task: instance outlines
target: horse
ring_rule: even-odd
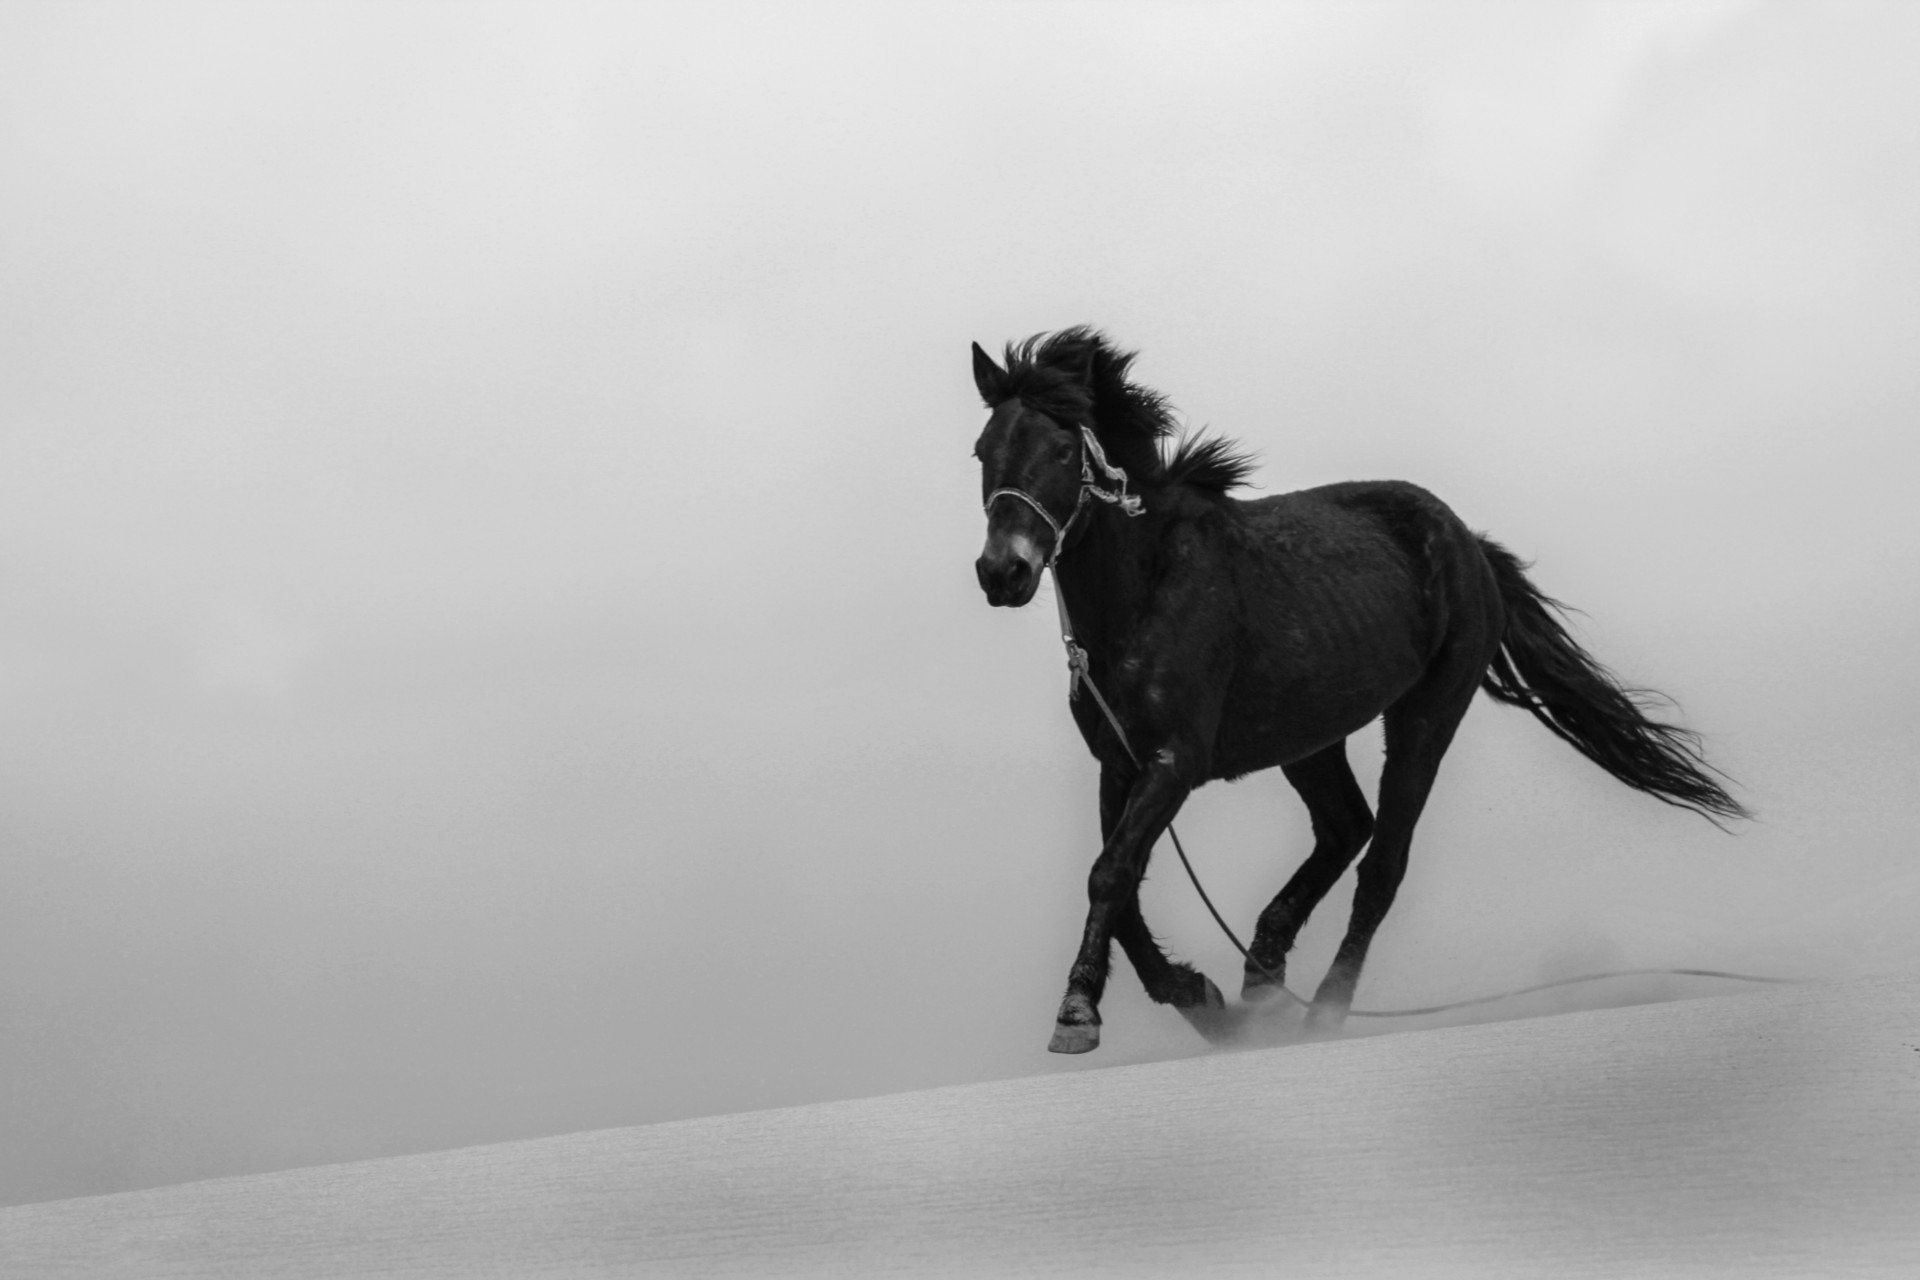
[[[1307,1034],[1336,1034],[1348,1015],[1369,947],[1403,881],[1412,837],[1443,757],[1476,690],[1528,711],[1550,731],[1627,786],[1716,822],[1750,816],[1706,763],[1697,733],[1649,714],[1661,695],[1625,685],[1576,643],[1513,553],[1467,526],[1433,494],[1407,481],[1346,482],[1246,501],[1229,495],[1252,475],[1255,458],[1228,438],[1179,431],[1166,398],[1129,378],[1135,358],[1092,327],[1079,326],[1005,345],[1002,365],[973,343],[973,379],[990,416],[975,445],[988,529],[976,576],[989,605],[1020,608],[1035,596],[1043,571],[1053,573],[1074,672],[1069,709],[1099,769],[1100,850],[1087,879],[1089,910],[1049,1048],[1064,1054],[1096,1049],[1112,942],[1117,940],[1154,1002],[1171,1005],[1208,1036],[1226,1025],[1224,997],[1209,978],[1164,953],[1144,922],[1137,894],[1154,846],[1195,787],[1277,766],[1311,813],[1313,851],[1260,914],[1243,973],[1242,1000],[1254,1006],[1283,991],[1286,958],[1308,916],[1356,858],[1360,858],[1348,929],[1306,1012]],[[1375,814],[1346,759],[1345,739],[1379,718],[1385,747]]]

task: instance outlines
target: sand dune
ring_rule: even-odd
[[[1261,1050],[244,1177],[0,1210],[0,1275],[81,1276],[1018,1275],[1920,1275],[1920,978],[1900,976],[1474,1027]]]

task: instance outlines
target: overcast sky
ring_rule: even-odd
[[[1732,837],[1616,785],[1521,714],[1481,701],[1461,729],[1360,992],[1361,1005],[1436,1001],[1611,965],[1684,965],[1827,974],[1920,965],[1914,766],[1920,755],[1920,517],[1911,494],[1920,391],[1920,10],[1904,4],[1438,5],[512,6],[7,5],[0,39],[0,1202],[40,1199],[221,1174],[1193,1053],[1203,1047],[1117,965],[1101,1052],[1077,1061],[1044,1053],[1097,849],[1093,766],[1071,727],[1051,605],[991,611],[972,580],[981,537],[968,348],[1084,321],[1105,327],[1186,416],[1258,448],[1264,491],[1387,475],[1419,481],[1528,560],[1603,661],[1674,696],[1762,819]],[[1244,929],[1310,846],[1304,812],[1276,774],[1197,794],[1180,826],[1218,901]],[[1169,864],[1155,864],[1145,905],[1168,945],[1235,990],[1239,964]],[[1314,982],[1343,925],[1350,879],[1303,936],[1295,973]],[[1378,744],[1355,747],[1369,788]]]

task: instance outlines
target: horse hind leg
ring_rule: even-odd
[[[1344,739],[1281,769],[1309,809],[1316,842],[1311,853],[1260,915],[1243,977],[1242,998],[1252,1003],[1276,996],[1285,975],[1285,961],[1303,924],[1366,844],[1374,830],[1374,818],[1347,759]]]
[[[1312,1030],[1335,1031],[1344,1023],[1373,937],[1392,905],[1405,872],[1413,832],[1423,810],[1442,759],[1477,687],[1473,679],[1456,679],[1436,688],[1431,683],[1415,691],[1387,710],[1384,719],[1386,753],[1382,769],[1377,820],[1370,848],[1360,862],[1349,928],[1313,1000],[1306,1025]]]

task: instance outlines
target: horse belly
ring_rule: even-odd
[[[1401,616],[1367,616],[1372,611],[1355,611],[1315,627],[1296,620],[1278,627],[1262,650],[1242,663],[1224,698],[1214,757],[1216,776],[1232,777],[1302,759],[1364,728],[1419,681],[1427,663],[1416,630]]]

